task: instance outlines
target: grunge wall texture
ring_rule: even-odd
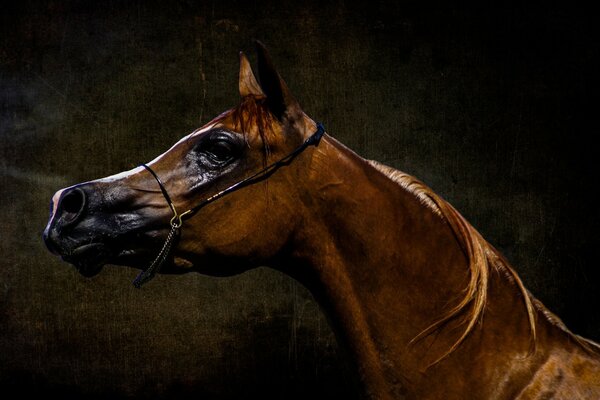
[[[600,245],[598,200],[588,189],[598,186],[598,148],[592,140],[598,133],[598,35],[592,11],[563,2],[449,4],[414,1],[298,2],[213,0],[168,2],[120,1],[90,3],[74,1],[16,2],[2,7],[0,29],[0,389],[16,388],[23,393],[146,398],[189,395],[208,399],[245,398],[254,393],[266,398],[355,398],[355,380],[323,316],[308,292],[292,280],[265,267],[227,280],[196,275],[160,277],[139,291],[130,286],[136,270],[110,267],[94,279],[85,279],[45,250],[41,237],[51,196],[57,188],[123,171],[148,160],[237,101],[237,50],[245,50],[254,61],[252,37],[266,42],[278,67],[308,114],[324,123],[329,132],[360,154],[387,163],[419,177],[459,209],[512,262],[529,289],[576,332],[600,341],[600,324],[597,251]]]

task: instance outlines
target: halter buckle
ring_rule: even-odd
[[[183,224],[183,217],[188,214],[191,213],[191,210],[188,210],[180,214],[178,214],[174,208],[173,206],[173,208],[174,214],[170,221],[170,224],[172,228],[179,229]]]

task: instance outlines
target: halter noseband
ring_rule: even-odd
[[[169,255],[174,242],[178,235],[185,219],[189,218],[206,205],[230,193],[261,180],[267,178],[279,168],[288,164],[308,147],[312,145],[317,146],[326,130],[322,124],[317,122],[317,130],[299,146],[293,151],[279,160],[271,164],[254,174],[226,188],[207,198],[188,210],[179,214],[163,183],[156,173],[147,164],[141,164],[155,179],[158,184],[163,195],[173,213],[170,223],[171,228],[163,246],[157,256],[149,267],[138,275],[132,283],[137,289],[153,278]]]

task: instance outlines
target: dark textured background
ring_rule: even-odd
[[[203,398],[245,398],[254,393],[266,398],[354,397],[354,379],[323,316],[307,291],[289,278],[265,268],[222,280],[195,275],[159,278],[140,291],[129,284],[137,272],[126,268],[110,268],[89,281],[46,251],[41,240],[51,194],[63,186],[112,174],[153,158],[182,136],[237,103],[237,50],[246,50],[254,60],[251,38],[259,38],[269,46],[276,64],[308,114],[324,122],[330,133],[365,157],[378,159],[419,177],[454,205],[511,261],[531,291],[578,333],[600,340],[598,273],[595,251],[599,246],[597,197],[592,190],[598,183],[598,149],[592,139],[598,135],[598,43],[594,12],[564,1],[455,5],[426,2],[300,2],[292,3],[223,0],[200,2],[100,2],[100,6],[75,1],[19,2],[1,7],[0,34],[0,386],[32,394],[147,397],[199,395]]]

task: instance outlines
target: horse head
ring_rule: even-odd
[[[202,127],[184,137],[148,164],[104,178],[82,183],[57,191],[52,198],[49,221],[42,236],[49,250],[76,266],[84,276],[94,276],[107,263],[144,269],[156,255],[175,224],[179,224],[173,250],[164,255],[166,261],[162,273],[182,273],[193,270],[212,275],[231,275],[274,260],[284,251],[301,219],[297,209],[302,206],[301,184],[311,171],[311,154],[296,157],[305,146],[318,125],[305,115],[276,70],[264,46],[257,43],[260,85],[245,55],[240,52],[239,89],[241,100],[238,106],[223,113]],[[172,218],[188,209],[183,219]]]

